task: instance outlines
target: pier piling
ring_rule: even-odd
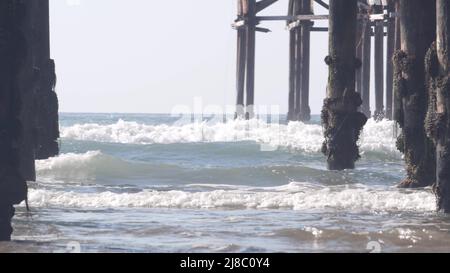
[[[429,105],[426,123],[426,128],[428,136],[433,140],[436,146],[436,183],[434,188],[437,198],[437,204],[438,210],[446,213],[450,213],[450,120],[449,116],[450,110],[450,32],[450,0],[437,0],[436,4],[437,18],[437,39],[428,52],[426,60],[426,70],[428,82],[429,94]]]
[[[19,3],[18,1],[0,1],[0,129],[0,241],[7,241],[11,239],[12,230],[11,221],[14,214],[14,206],[25,200],[27,193],[26,178],[34,178],[34,157],[29,149],[32,143],[24,143],[30,138],[26,134],[30,132],[24,127],[30,125],[30,116],[24,111],[24,105],[29,105],[33,98],[27,98],[23,95],[31,96],[33,79],[30,73],[32,69],[30,57],[30,48],[28,44],[30,16],[30,2]],[[26,85],[30,89],[25,89]]]
[[[304,122],[311,120],[311,111],[309,103],[310,91],[310,41],[311,29],[314,24],[312,20],[305,20],[300,22],[301,30],[301,60],[302,64],[301,77],[301,104],[299,116],[299,120]],[[312,0],[302,0],[302,15],[313,15]]]
[[[288,121],[296,121],[296,115],[295,111],[296,107],[296,66],[296,48],[297,42],[295,29],[291,28],[289,31],[289,84],[288,113],[287,117]],[[288,16],[293,16],[295,13],[295,8],[296,0],[289,0]],[[287,27],[289,24],[293,21],[287,21]]]
[[[48,0],[32,1],[0,0],[0,167],[0,241],[10,240],[12,231],[11,220],[14,214],[14,206],[27,199],[27,182],[36,180],[35,165],[35,159],[44,159],[58,154],[59,148],[57,142],[59,136],[57,95],[54,91],[55,80],[54,63],[50,58],[49,23],[49,10]]]
[[[58,143],[59,135],[58,99],[54,89],[56,84],[55,62],[50,58],[50,45],[49,0],[37,0],[35,27],[36,37],[35,69],[38,69],[39,80],[36,92],[36,136],[36,159],[46,159],[55,156],[59,153],[59,147]]]
[[[372,38],[372,27],[370,22],[368,19],[364,19],[362,23],[363,23],[362,49],[362,60],[361,75],[362,79],[361,86],[362,90],[361,94],[363,102],[362,105],[361,110],[366,116],[366,117],[370,118],[372,114],[371,111],[371,106],[370,104],[371,100],[370,96],[371,84],[371,68]],[[367,13],[364,15],[368,15]]]
[[[246,120],[254,118],[254,102],[255,94],[254,96],[255,82],[255,57],[256,35],[256,0],[244,0],[245,3],[246,1],[248,6],[246,15],[247,17],[247,37],[246,41],[247,45],[246,52],[247,62],[246,66],[247,70],[246,79],[246,112],[245,116]]]
[[[245,82],[246,56],[246,31],[245,26],[239,26],[237,29],[237,51],[236,84],[237,94],[236,111],[235,118],[243,118],[245,114],[244,115],[245,110],[244,103]],[[243,0],[237,0],[238,10],[238,20],[244,20],[244,4]]]
[[[420,0],[400,0],[401,50],[396,52],[394,59],[396,83],[396,92],[401,100],[400,114],[397,118],[398,123],[402,129],[402,133],[399,137],[397,143],[398,148],[405,156],[407,175],[406,179],[399,185],[402,187],[422,187],[432,185],[435,181],[435,151],[433,143],[427,138],[424,125],[427,110],[428,100],[425,75],[425,57],[426,53],[435,39],[436,35],[436,9],[435,0],[426,1]]]
[[[355,79],[357,63],[356,58],[356,36],[357,14],[357,0],[330,0],[329,31],[329,54],[326,58],[326,63],[329,67],[329,76],[327,94],[322,112],[322,120],[325,130],[325,140],[322,151],[327,157],[328,168],[332,170],[354,169],[355,163],[360,157],[357,142],[359,138],[360,132],[367,120],[366,116],[357,110],[362,104],[361,96],[355,90]]]
[[[374,79],[375,83],[375,99],[376,107],[374,117],[377,120],[381,120],[385,117],[384,106],[384,21],[376,21],[375,24],[374,51],[375,57],[374,61],[375,77]],[[374,7],[374,11],[379,14],[383,12],[383,8],[380,4]]]
[[[386,113],[385,117],[390,120],[394,119],[393,118],[393,78],[394,74],[393,69],[393,57],[395,50],[395,37],[396,33],[395,26],[395,18],[391,17],[395,14],[395,0],[388,0],[386,9],[387,9],[388,18],[387,21],[387,42],[386,65]]]
[[[303,73],[302,50],[302,45],[303,47],[302,38],[302,31],[300,27],[298,20],[297,23],[294,27],[295,39],[296,43],[295,44],[295,108],[294,112],[295,112],[294,116],[296,121],[299,121],[300,119],[302,104],[302,79]],[[294,6],[294,15],[301,15],[303,11],[302,0],[296,0]]]

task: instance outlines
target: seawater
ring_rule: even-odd
[[[323,131],[317,116],[308,124],[296,122],[278,124],[264,118],[247,121],[218,118],[208,118],[192,121],[169,115],[138,114],[61,114],[61,156],[36,162],[38,181],[30,184],[29,201],[32,211],[27,214],[23,204],[17,207],[17,216],[14,220],[14,242],[0,245],[0,251],[63,252],[78,244],[82,252],[366,252],[374,242],[385,252],[450,252],[450,218],[435,213],[436,201],[431,189],[403,190],[395,187],[405,176],[402,156],[395,148],[394,122],[385,120],[378,123],[370,119],[362,134],[360,144],[362,157],[355,170],[336,172],[326,170],[325,159],[320,152],[323,140]]]

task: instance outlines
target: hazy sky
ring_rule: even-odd
[[[139,0],[51,0],[52,55],[56,62],[58,79],[57,90],[60,100],[60,112],[121,112],[144,113],[169,113],[175,105],[182,104],[193,107],[194,97],[201,97],[204,104],[233,105],[235,101],[235,68],[236,32],[230,27],[236,13],[236,0],[177,0],[169,1]],[[264,24],[274,32],[267,34],[257,33],[256,90],[256,105],[279,105],[283,113],[287,112],[288,90],[288,33],[283,22]],[[312,37],[311,104],[313,113],[319,113],[325,93],[327,70],[323,60],[327,53],[327,33],[314,33]],[[265,12],[274,15],[286,15],[288,0],[281,0]],[[324,14],[324,9],[317,9],[315,13]]]

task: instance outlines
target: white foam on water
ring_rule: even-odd
[[[147,190],[137,193],[116,193],[110,192],[88,193],[58,191],[54,190],[32,189],[29,194],[29,202],[33,207],[85,208],[168,208],[207,209],[221,208],[230,209],[283,209],[300,211],[321,209],[355,211],[375,211],[386,212],[409,211],[431,212],[435,210],[435,196],[429,191],[405,191],[392,188],[368,188],[362,185],[352,186],[325,187],[314,185],[310,183],[294,183],[280,187],[252,189],[229,186],[230,190],[215,190],[203,192],[169,191],[161,191]]]
[[[37,175],[40,179],[44,178],[53,177],[88,179],[94,176],[101,169],[110,169],[111,171],[115,171],[117,167],[120,167],[120,162],[115,164],[116,159],[107,156],[98,151],[89,151],[89,152],[81,154],[70,153],[64,154],[44,160],[36,160],[36,171]]]
[[[320,125],[305,124],[301,122],[291,122],[287,125],[269,124],[261,120],[235,120],[224,123],[194,123],[183,125],[147,125],[134,122],[128,122],[121,120],[114,124],[107,125],[93,124],[81,124],[61,128],[61,137],[68,139],[87,141],[132,144],[163,144],[186,143],[253,141],[259,143],[290,148],[312,153],[320,152],[323,141],[323,131]],[[362,152],[381,152],[399,155],[395,147],[395,140],[393,136],[394,122],[385,120],[380,122],[369,120],[361,136],[360,144]]]
[[[62,170],[66,171],[70,169],[75,170],[83,170],[88,168],[92,165],[93,161],[102,157],[102,153],[99,151],[91,151],[82,154],[78,154],[72,153],[62,154],[56,157],[51,158],[44,160],[36,160],[36,172],[41,173],[48,171],[53,171]]]

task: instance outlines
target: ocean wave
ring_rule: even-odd
[[[49,159],[36,161],[36,170],[38,177],[74,178],[86,179],[93,178],[100,172],[103,170],[111,170],[112,173],[118,169],[116,168],[122,169],[126,166],[120,160],[103,154],[99,151],[90,151],[82,154],[69,153],[60,155]]]
[[[204,189],[213,188],[220,184],[225,185],[234,185],[238,184],[263,186],[270,185],[282,185],[289,181],[313,181],[318,184],[329,185],[356,184],[373,180],[372,173],[364,169],[339,172],[331,172],[319,166],[306,166],[300,163],[294,164],[240,165],[235,165],[200,167],[185,166],[175,163],[171,164],[158,162],[146,162],[130,161],[105,154],[99,151],[90,151],[82,154],[69,153],[45,160],[36,161],[36,167],[38,180],[47,184],[56,184],[67,183],[76,184],[95,183],[105,185],[115,184],[158,186],[165,185],[170,186],[189,185]],[[385,183],[391,184],[397,177],[378,175],[374,184]]]
[[[87,208],[171,208],[194,209],[281,209],[302,211],[313,210],[338,210],[343,209],[347,211],[372,211],[387,212],[410,211],[431,212],[435,210],[435,196],[429,191],[405,191],[387,188],[381,189],[368,188],[364,186],[344,187],[322,187],[307,183],[293,183],[279,188],[266,188],[252,189],[235,187],[227,190],[216,190],[201,192],[177,191],[166,191],[144,190],[138,193],[118,193],[108,192],[92,193],[66,192],[53,190],[31,189],[29,195],[30,205],[36,207]]]
[[[157,173],[177,173],[183,169],[179,166],[164,164],[148,164],[123,160],[103,153],[99,151],[90,151],[88,152],[79,154],[75,153],[68,153],[44,160],[40,160],[36,161],[36,171],[39,180],[44,180],[48,183],[54,183],[60,180],[65,181],[69,181],[77,183],[97,181],[111,182],[111,180],[124,181],[135,179],[149,179]]]
[[[147,125],[134,122],[128,122],[121,120],[114,124],[107,125],[93,124],[78,124],[73,126],[60,128],[62,138],[85,141],[131,144],[165,144],[188,143],[253,141],[273,147],[284,147],[314,153],[320,152],[323,141],[323,131],[321,125],[307,124],[300,122],[292,122],[287,125],[269,124],[261,120],[254,120],[249,121],[238,120],[221,123],[194,123],[183,125]],[[393,134],[394,122],[385,120],[380,122],[369,120],[361,136],[360,144],[362,152],[379,152],[400,155],[396,149]]]

